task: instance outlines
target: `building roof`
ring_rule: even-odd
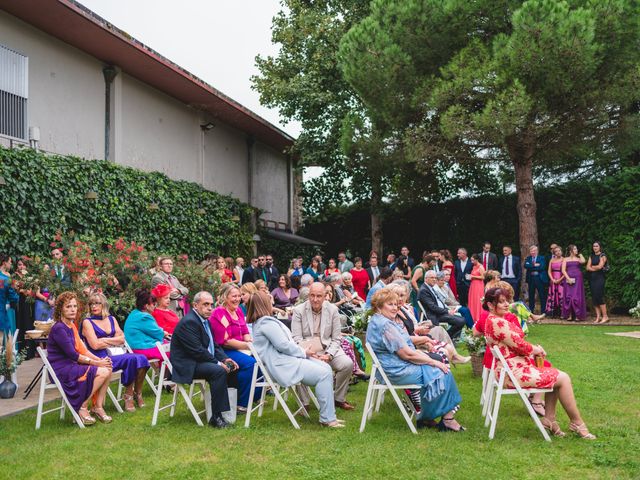
[[[129,75],[159,90],[196,109],[205,111],[210,115],[231,126],[247,133],[278,151],[282,151],[293,144],[293,138],[261,117],[113,25],[74,0],[0,0],[0,8],[29,24],[81,50],[107,64],[118,66]]]

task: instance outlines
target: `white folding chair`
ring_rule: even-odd
[[[178,393],[180,393],[198,426],[205,426],[200,415],[204,412],[207,422],[211,416],[211,405],[210,392],[206,385],[206,381],[201,379],[194,379],[189,388],[189,393],[182,384],[178,384],[170,380],[165,380],[165,374],[167,370],[172,374],[172,366],[169,358],[167,354],[170,350],[170,343],[162,344],[156,341],[156,345],[163,358],[158,376],[158,383],[156,387],[156,391],[154,408],[151,425],[155,426],[157,422],[159,412],[170,407],[170,417],[174,416]],[[172,402],[163,406],[160,405],[163,388],[167,386],[171,387],[175,386],[172,397]],[[205,409],[200,411],[196,410],[192,401],[198,394],[202,394],[204,401]],[[199,392],[194,392],[196,385],[200,388]]]
[[[275,382],[270,375],[252,343],[248,343],[252,355],[256,362],[253,370],[252,381],[245,421],[245,427],[249,427],[252,413],[257,410],[258,412],[258,418],[262,416],[268,390],[272,391],[274,395],[274,404],[273,409],[276,410],[279,403],[296,430],[301,428],[294,416],[300,413],[306,418],[310,418],[308,413],[296,390],[295,386],[284,388]],[[290,391],[298,404],[298,409],[292,413],[287,404],[286,399]],[[319,404],[309,386],[301,385],[308,393],[315,406],[319,409]],[[253,405],[255,389],[260,386],[262,389],[260,400],[257,405]]]
[[[421,312],[420,315],[419,322],[425,321],[429,319],[428,318],[426,311],[424,307],[420,301],[417,301],[417,303]]]
[[[156,387],[155,383],[157,374],[156,368],[154,368],[155,365],[159,371],[160,366],[159,365],[160,361],[157,359],[149,359],[150,368],[146,371],[145,380],[154,395],[156,395]],[[117,394],[117,399],[122,400],[123,398],[124,386],[120,383]],[[129,345],[125,339],[124,346],[127,353],[134,353]]]
[[[20,329],[16,329],[13,333],[12,341],[13,353],[17,353],[16,347],[17,343],[17,339],[19,334]],[[11,380],[18,388],[19,386],[17,380],[17,370],[12,373]]]
[[[36,424],[36,430],[40,428],[43,415],[60,410],[60,420],[64,419],[65,412],[65,408],[69,409],[77,425],[81,428],[85,428],[84,424],[76,411],[72,408],[60,383],[55,373],[48,360],[48,352],[40,347],[36,348],[43,362],[40,391],[37,409]],[[57,389],[61,396],[61,406],[43,411],[45,400],[44,401],[46,390]],[[49,381],[51,377],[52,382]]]
[[[367,341],[366,348],[371,358],[372,366],[360,428],[360,432],[364,431],[367,422],[371,417],[374,410],[378,412],[383,401],[385,392],[389,391],[402,414],[410,430],[415,434],[417,433],[416,427],[413,423],[413,418],[416,412],[409,398],[408,404],[411,414],[408,413],[396,390],[405,390],[422,389],[421,385],[414,384],[398,385],[392,384],[382,367],[371,345]],[[377,380],[379,375],[382,381]]]
[[[522,388],[506,361],[504,357],[497,346],[492,346],[491,351],[494,357],[493,365],[489,373],[488,384],[485,408],[482,410],[486,412],[485,426],[490,426],[489,435],[489,439],[493,439],[495,434],[502,395],[519,395],[535,424],[542,434],[546,441],[551,441],[550,437],[541,422],[529,401],[527,394],[543,393],[552,392],[553,388]],[[508,376],[514,387],[515,388],[505,388],[505,381]],[[501,367],[498,378],[496,380],[496,365],[499,363]]]
[[[490,373],[490,369],[483,366],[482,375],[482,388],[480,398],[480,405],[483,406],[487,403],[486,401],[488,394],[489,377]],[[483,417],[487,414],[484,408],[482,413]]]

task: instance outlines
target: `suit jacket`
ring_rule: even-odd
[[[415,265],[415,262],[413,258],[411,257],[407,257],[407,264],[412,270]]]
[[[172,275],[171,281],[168,274],[162,271],[158,271],[152,278],[152,288],[160,284],[164,284],[177,289],[179,292],[172,292],[170,295],[171,302],[170,303],[169,308],[175,312],[182,312],[182,308],[179,304],[179,302],[184,296],[188,295],[189,291],[186,287],[184,287],[176,277]]]
[[[491,252],[489,252],[487,262],[487,266],[486,270],[498,270],[500,269],[498,261],[498,259],[495,253]],[[484,267],[483,262],[483,258],[484,252],[480,252],[479,254],[481,258],[480,262]]]
[[[470,284],[470,280],[467,280],[465,277],[466,274],[471,274],[472,268],[471,258],[468,258],[464,271],[462,271],[461,262],[458,258],[454,263],[454,268],[456,284],[459,285],[465,285],[468,287]]]
[[[54,271],[62,286],[66,287],[70,287],[72,282],[71,275],[70,271],[61,264],[49,264],[49,268]]]
[[[369,277],[369,280],[372,286],[376,283],[377,279],[377,275],[374,275],[373,271],[372,270],[372,266],[371,268],[370,266],[365,269]],[[378,269],[378,273],[380,272],[381,268],[382,267],[377,267]]]
[[[339,262],[338,265],[338,269],[341,273],[348,272],[355,267],[354,266],[354,265],[350,260],[346,259],[345,262]]]
[[[267,279],[267,284],[270,291],[278,287],[278,282],[279,272],[276,266],[272,265],[271,267],[267,266],[265,268],[267,275],[268,281]]]
[[[251,283],[255,282],[256,278],[256,270],[252,267],[250,266],[244,270],[242,278],[242,283]]]
[[[289,330],[283,323],[273,317],[265,316],[255,322],[252,329],[253,345],[269,373],[279,385],[286,387],[300,383],[304,375],[305,361],[306,355],[304,349],[295,343]]]
[[[436,319],[444,315],[449,315],[449,310],[446,308],[440,307],[434,294],[428,284],[425,282],[420,288],[418,295],[418,300],[424,307],[428,315],[430,314],[433,315]]]
[[[512,255],[512,260],[513,272],[512,272],[515,277],[515,279],[519,284],[522,279],[522,271],[521,260],[519,256]],[[504,262],[506,257],[502,256],[499,262],[499,267],[498,271],[502,274],[504,273]]]
[[[208,362],[214,363],[223,362],[228,358],[223,349],[218,345],[214,343],[215,351],[215,355],[211,354],[208,349],[210,341],[204,325],[197,314],[195,310],[192,310],[180,320],[175,329],[171,339],[171,363],[173,367],[172,380],[181,384],[188,384],[192,382],[196,364]],[[211,329],[210,323],[207,319],[205,322],[207,328]],[[213,331],[210,336],[213,338]]]
[[[325,301],[322,307],[320,326],[320,340],[324,348],[326,353],[335,357],[342,351],[341,346],[342,337],[341,332],[341,323],[338,308],[329,302]],[[293,340],[297,343],[312,339],[314,335],[314,325],[310,301],[306,301],[293,309],[291,325],[291,329]]]
[[[524,267],[526,271],[526,281],[528,284],[531,283],[532,272],[537,272],[543,283],[549,283],[549,280],[547,270],[547,264],[544,256],[539,255],[534,259],[533,257],[529,256],[526,257]],[[536,263],[540,265],[536,267],[534,264]]]

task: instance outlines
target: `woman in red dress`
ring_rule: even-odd
[[[216,259],[216,271],[220,277],[222,284],[230,282],[234,280],[233,272],[227,268],[227,264],[224,257],[221,256]]]
[[[546,356],[544,349],[539,345],[533,345],[524,340],[524,335],[520,329],[515,328],[513,323],[504,318],[509,310],[509,302],[505,291],[500,288],[492,288],[485,293],[484,307],[490,312],[485,325],[485,338],[489,347],[497,346],[522,388],[553,388],[553,391],[545,394],[546,405],[544,418],[542,420],[543,426],[554,435],[560,437],[565,435],[556,420],[556,408],[558,399],[570,419],[569,429],[584,439],[596,439],[594,435],[590,433],[579,412],[569,375],[552,367],[536,367],[534,356]],[[506,386],[512,388],[511,381],[507,377]],[[500,366],[496,365],[496,370],[500,371]]]
[[[180,319],[176,313],[169,308],[170,300],[171,287],[165,284],[159,284],[151,290],[152,295],[156,297],[157,304],[155,309],[153,310],[152,315],[155,319],[158,326],[164,330],[168,334],[172,334]]]
[[[337,267],[336,259],[332,258],[331,257],[328,261],[328,267],[324,272],[324,278],[327,280],[329,276],[334,273],[340,273],[340,271]]]
[[[481,257],[477,254],[475,254],[470,258],[473,266],[470,276],[470,284],[468,296],[468,307],[475,322],[479,320],[482,310],[482,299],[484,295],[484,279],[485,271],[481,263]]]
[[[369,281],[369,277],[367,271],[363,267],[363,260],[359,257],[354,257],[354,268],[351,269],[350,272],[352,276],[352,283],[355,290],[360,298],[364,300],[366,299],[366,288]]]
[[[458,299],[458,296],[456,282],[454,269],[455,269],[451,253],[450,251],[445,249],[440,251],[441,258],[443,259],[443,263],[442,268],[450,271],[449,286],[456,299]]]

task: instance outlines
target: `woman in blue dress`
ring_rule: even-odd
[[[12,263],[11,257],[4,253],[0,253],[0,331],[3,335],[2,339],[8,333],[14,333],[16,328],[15,323],[15,315],[11,315],[7,306],[10,303],[17,303],[19,299],[17,292],[13,288],[11,278],[9,273]]]
[[[368,324],[366,339],[376,353],[383,369],[394,384],[421,384],[421,410],[417,422],[417,428],[436,426],[443,431],[461,431],[465,429],[455,420],[454,415],[458,408],[461,398],[454,379],[447,365],[430,357],[425,353],[416,349],[408,335],[394,320],[398,310],[398,296],[392,289],[384,288],[375,293],[372,299],[372,306],[375,312]],[[440,423],[435,423],[435,419],[441,417]]]

